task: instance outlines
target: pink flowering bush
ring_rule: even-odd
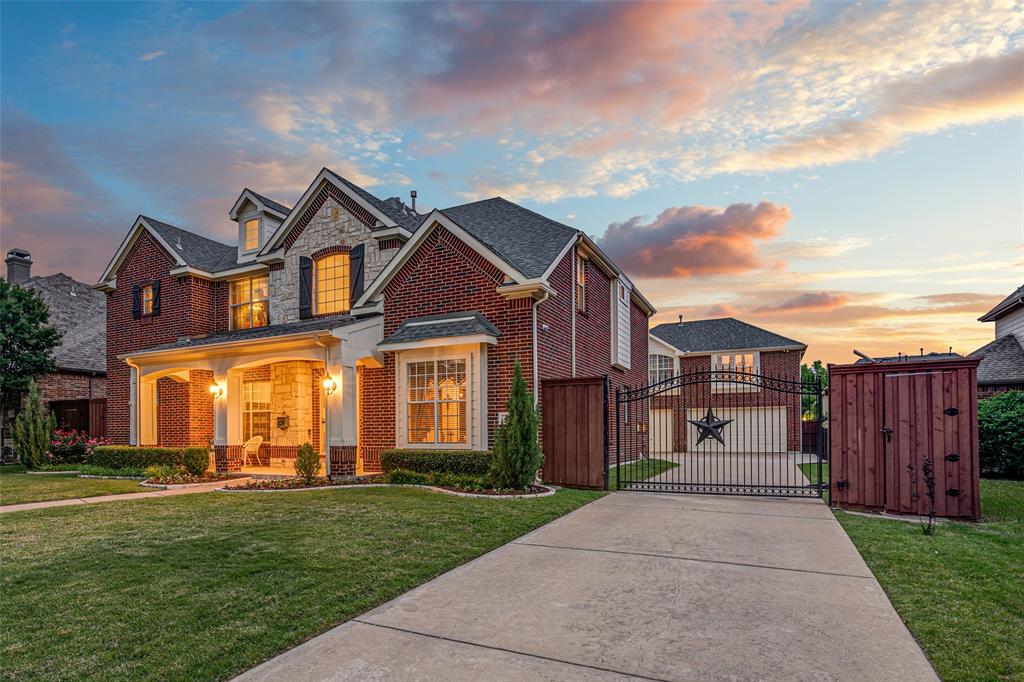
[[[57,429],[53,433],[47,455],[47,464],[77,464],[89,461],[95,446],[104,444],[104,440],[97,438],[91,438],[86,434],[73,429]]]

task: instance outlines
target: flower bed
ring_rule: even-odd
[[[328,488],[343,488],[367,486],[374,487],[414,487],[461,496],[511,499],[525,497],[536,497],[552,495],[557,491],[553,488],[539,485],[531,485],[525,490],[485,488],[461,488],[449,485],[435,485],[424,483],[402,483],[388,482],[386,475],[360,478],[344,479],[340,481],[319,477],[310,481],[298,477],[281,479],[251,479],[240,485],[218,489],[227,492],[259,492],[312,490]]]
[[[310,481],[297,477],[292,478],[270,479],[251,479],[239,486],[231,486],[230,490],[286,490],[313,489],[325,487],[338,487],[342,485],[350,485],[359,484],[354,481],[337,482],[324,477],[317,477]]]
[[[144,484],[149,485],[167,486],[170,485],[192,485],[208,483],[221,482],[245,477],[245,474],[231,474],[212,472],[207,472],[199,476],[192,475],[182,471],[174,474],[166,474],[151,476],[144,481]]]

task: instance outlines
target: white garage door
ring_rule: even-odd
[[[673,438],[672,409],[650,409],[650,452],[652,457],[661,454],[667,454],[673,452]]]
[[[712,438],[706,438],[696,450],[702,452],[723,452],[784,453],[787,449],[787,407],[741,408],[714,408],[714,416],[721,420],[734,420],[721,429],[725,446]],[[687,421],[687,443],[691,450],[699,435],[699,429]],[[707,406],[702,409],[689,409],[687,420],[703,420],[707,412]]]

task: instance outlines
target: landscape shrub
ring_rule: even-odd
[[[399,469],[422,473],[444,473],[485,476],[490,468],[493,457],[492,453],[485,451],[459,450],[403,449],[394,449],[382,452],[380,459],[382,469],[385,473]]]
[[[393,469],[385,474],[384,478],[387,483],[403,485],[427,485],[430,481],[430,476],[424,473],[403,469]]]
[[[59,464],[63,463],[72,464],[86,462],[94,447],[103,443],[98,439],[90,438],[87,434],[73,429],[67,430],[58,429],[53,432],[48,451],[48,462],[52,464]]]
[[[430,484],[447,488],[455,488],[472,492],[488,490],[491,487],[486,477],[466,474],[455,474],[444,472],[441,472],[430,475]]]
[[[177,467],[183,466],[183,448],[175,448],[140,446],[106,445],[95,447],[86,463],[111,469],[143,469],[152,465],[167,465]]]
[[[56,425],[55,417],[45,409],[36,383],[33,379],[29,384],[25,406],[15,419],[13,430],[14,446],[21,462],[30,470],[45,463],[47,453]]]
[[[495,438],[493,462],[489,474],[491,483],[497,488],[522,490],[532,484],[543,461],[538,440],[538,417],[532,394],[527,391],[520,365],[517,359],[509,399],[507,405],[507,417],[504,423],[499,425]]]
[[[184,449],[183,456],[183,464],[185,469],[190,475],[198,477],[203,475],[209,467],[210,462],[209,451],[206,447],[190,447]]]
[[[1024,479],[1024,392],[1011,391],[978,401],[979,451],[981,475],[985,476]]]
[[[309,442],[303,444],[298,448],[294,465],[294,468],[297,475],[308,482],[312,481],[317,478],[320,470],[320,456]]]
[[[173,479],[179,476],[183,472],[179,467],[163,464],[156,464],[146,468],[145,472],[147,479]]]

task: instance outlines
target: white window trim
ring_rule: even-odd
[[[249,276],[230,281],[228,285],[228,292],[229,302],[228,306],[229,324],[229,329],[232,330],[260,328],[265,327],[270,325],[270,282],[269,273],[258,273]],[[265,302],[267,306],[267,324],[255,327],[251,324],[252,320],[252,304],[255,302]],[[236,303],[233,299],[233,295],[234,283],[246,280],[250,281],[250,291],[248,303]],[[248,305],[250,310],[249,314],[250,320],[250,327],[235,327],[234,322],[234,311],[235,307]],[[259,278],[267,278],[267,297],[264,299],[254,300],[252,292],[252,280]]]
[[[268,428],[268,433],[265,439],[265,443],[269,445],[273,431],[273,389],[272,382],[268,380],[243,381],[241,383],[241,398],[239,401],[239,426],[243,441],[248,439],[245,435],[245,414],[249,414],[266,412],[269,417]],[[247,397],[251,397],[251,386],[254,384],[267,384],[268,388],[268,406],[267,410],[246,410],[246,405]]]
[[[318,290],[320,263],[325,260],[333,256],[338,256],[342,255],[346,256],[346,264],[347,270],[345,280],[347,283],[347,290],[351,291],[352,270],[351,263],[351,256],[350,252],[337,252],[325,254],[313,260],[312,265],[312,279],[311,286],[312,306],[313,314],[318,315],[339,314],[351,313],[352,307],[352,302],[350,296],[344,296],[337,300],[342,300],[347,302],[348,307],[343,310],[328,312],[320,311]]]
[[[246,217],[241,221],[241,250],[243,254],[254,254],[260,251],[262,243],[263,217],[258,215]],[[257,226],[256,230],[257,238],[257,246],[250,249],[246,247],[246,234],[247,224],[253,220],[257,221]]]
[[[760,363],[760,351],[731,351],[733,352],[717,353],[711,355],[711,368],[712,372],[721,371],[721,358],[724,356],[729,356],[753,354],[753,366],[747,372],[757,374],[761,374]],[[731,382],[716,382],[712,382],[712,393],[718,393],[741,392],[760,392],[760,386],[756,385],[744,385]]]
[[[662,353],[649,352],[648,357],[648,383],[653,384],[668,380],[676,375],[676,362],[674,357],[670,355]],[[661,372],[665,370],[662,367],[652,368],[651,364],[652,358],[663,358],[668,360],[670,365],[668,368],[669,376],[662,378],[657,378],[652,375],[652,372]]]

